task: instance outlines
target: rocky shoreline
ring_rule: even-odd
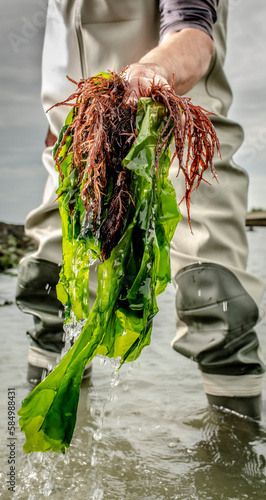
[[[37,246],[34,240],[25,235],[23,225],[11,224],[0,222],[0,272],[6,271],[7,269],[16,268],[20,260],[24,254],[35,250]]]

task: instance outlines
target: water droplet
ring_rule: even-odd
[[[106,357],[99,355],[100,361],[100,365],[102,366],[106,365],[107,360]]]
[[[63,456],[63,461],[67,466],[70,462],[70,456],[66,454],[66,455]]]
[[[98,462],[95,450],[94,450],[91,457],[91,466],[93,466],[97,465],[97,461]]]
[[[198,289],[198,295],[200,298],[201,294],[201,289]]]
[[[47,481],[45,484],[43,489],[43,493],[44,497],[48,497],[51,496],[52,490],[53,485],[51,481]]]
[[[110,401],[116,403],[118,400],[118,396],[114,394],[111,394],[110,399]]]
[[[48,295],[51,291],[51,287],[48,282],[45,286],[45,290],[46,288]]]
[[[223,301],[223,311],[226,312],[228,307],[227,301]]]
[[[118,373],[114,373],[111,377],[111,388],[115,388],[114,387],[118,386],[119,382],[119,377]]]
[[[102,431],[101,433],[100,429],[98,429],[94,432],[93,436],[96,441],[100,441],[102,437]]]
[[[171,448],[175,448],[176,447],[176,443],[172,442],[170,442],[169,444],[168,442],[168,447]]]
[[[49,363],[51,364],[48,364],[48,374],[52,371],[54,367],[53,364]]]
[[[47,369],[44,369],[42,370],[41,381],[44,381],[47,376],[48,372],[47,374]]]
[[[133,362],[129,367],[128,371],[127,376],[130,377],[132,376],[133,366]]]

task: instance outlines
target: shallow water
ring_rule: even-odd
[[[16,487],[14,493],[8,491],[7,474],[10,470],[7,422],[7,389],[15,387],[17,411],[30,388],[25,380],[28,342],[24,332],[31,327],[31,317],[21,314],[14,304],[4,306],[0,308],[2,354],[1,373],[0,427],[1,431],[1,478],[0,495],[2,499],[38,500],[48,498],[55,500],[106,500],[133,500],[137,499],[162,500],[219,500],[266,499],[266,382],[263,388],[263,412],[260,424],[251,423],[237,416],[209,408],[201,384],[196,364],[174,352],[169,345],[174,335],[174,289],[170,286],[158,300],[160,311],[155,319],[151,344],[134,364],[124,364],[117,377],[111,362],[98,358],[94,361],[92,379],[82,384],[77,424],[70,449],[66,455],[34,453],[28,456],[22,449],[25,435],[20,430],[17,417],[15,437],[15,459]],[[266,281],[265,251],[266,247],[266,228],[257,228],[252,232],[248,232],[250,247],[249,269]],[[0,275],[0,303],[14,300],[16,277]],[[266,357],[265,318],[257,327],[263,351]],[[266,296],[263,306],[266,310]]]

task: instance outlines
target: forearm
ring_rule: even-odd
[[[182,95],[192,89],[193,87],[207,71],[209,66],[214,49],[214,45],[212,39],[205,33],[199,29],[191,28],[187,28],[178,32],[166,34],[161,43],[145,55],[139,62],[141,64],[153,70],[159,75],[163,76],[170,85],[172,83],[173,73],[176,93]]]
[[[137,102],[138,98],[145,95],[150,95],[150,91],[152,82],[172,85],[174,75],[174,84],[175,90],[178,95],[182,95],[190,91],[193,87],[207,71],[209,66],[214,49],[214,44],[212,38],[204,32],[196,28],[186,28],[176,32],[167,33],[159,45],[143,56],[138,63],[133,64],[129,66],[124,74],[129,82],[130,94],[129,102]]]

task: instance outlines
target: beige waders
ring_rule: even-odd
[[[250,412],[244,407],[252,400],[257,401],[260,394],[264,368],[254,327],[259,318],[259,305],[264,288],[258,279],[246,272],[247,248],[245,226],[248,180],[246,172],[232,161],[232,157],[244,140],[241,126],[225,117],[231,103],[231,91],[223,71],[226,42],[227,1],[220,0],[218,20],[214,27],[215,53],[207,73],[189,94],[193,103],[201,106],[216,114],[212,119],[220,139],[222,158],[215,159],[218,182],[208,173],[205,177],[212,185],[202,183],[197,192],[193,193],[191,208],[192,235],[188,225],[185,204],[180,205],[184,219],[179,224],[172,242],[171,259],[173,281],[177,287],[177,335],[173,342],[174,349],[198,362],[205,390],[211,403],[227,405],[227,399],[241,399],[244,406],[235,409],[256,417],[259,409]],[[66,79],[66,74],[76,80],[109,70],[119,71],[128,64],[136,62],[150,49],[158,43],[159,17],[157,2],[152,0],[115,0],[107,2],[103,0],[57,2],[53,0],[49,2],[43,54],[43,78],[42,97],[45,110],[74,92],[75,86]],[[26,222],[26,233],[38,240],[40,248],[33,254],[23,259],[20,265],[17,303],[24,312],[33,314],[35,321],[28,361],[36,364],[43,349],[58,352],[62,345],[62,307],[56,299],[55,289],[62,260],[61,251],[61,224],[55,197],[57,179],[50,147],[43,152],[43,163],[49,173],[42,205],[30,213]],[[69,108],[57,107],[47,114],[52,133],[58,136]],[[177,177],[178,165],[174,162],[170,174],[179,202],[184,196],[184,183],[181,177]],[[91,294],[95,295],[96,283],[92,283]]]

